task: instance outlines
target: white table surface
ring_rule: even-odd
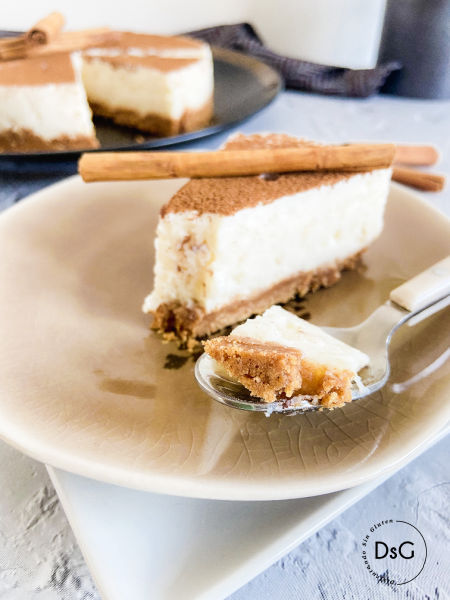
[[[378,598],[441,599],[450,597],[448,545],[450,537],[449,516],[450,496],[449,441],[447,437],[375,490],[233,595],[232,599],[306,598],[327,600],[371,597]],[[0,600],[97,600],[99,596],[44,467],[0,442]],[[410,100],[380,96],[365,100],[329,98],[295,92],[285,92],[269,107],[238,128],[242,132],[282,131],[324,141],[337,142],[366,140],[414,143],[434,143],[442,152],[441,162],[434,170],[450,175],[450,101]],[[408,589],[368,588],[363,570],[356,566],[360,560],[358,545],[362,533],[370,522],[393,516],[416,523],[432,542],[426,570]],[[27,177],[0,168],[0,207],[5,208],[19,197],[57,179],[51,175]],[[448,189],[441,193],[423,195],[449,216],[450,212],[450,194]],[[227,135],[218,136],[191,144],[192,148],[216,148]]]

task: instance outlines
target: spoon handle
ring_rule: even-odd
[[[393,302],[410,311],[415,312],[428,305],[450,294],[450,255],[391,291],[390,298]]]

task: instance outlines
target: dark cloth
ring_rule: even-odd
[[[344,96],[361,97],[367,97],[378,92],[391,72],[402,68],[399,62],[389,62],[371,69],[363,69],[359,70],[330,66],[326,66],[280,55],[273,52],[265,46],[255,29],[248,23],[217,26],[190,32],[186,34],[205,41],[210,44],[249,54],[263,61],[278,71],[284,78],[286,87],[312,92]]]

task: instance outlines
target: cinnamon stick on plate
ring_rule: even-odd
[[[37,22],[25,35],[27,44],[32,45],[38,44],[39,45],[48,44],[58,36],[64,25],[65,20],[63,15],[58,12],[53,12]]]
[[[396,145],[396,150],[394,158],[394,164],[399,164],[427,166],[433,165],[439,160],[439,153],[435,147],[428,145]]]
[[[425,191],[441,191],[445,184],[445,177],[442,175],[430,173],[404,167],[395,166],[393,169],[392,180],[396,181],[415,188]]]
[[[262,173],[306,171],[354,171],[390,167],[396,150],[394,144],[350,144],[348,145],[306,145],[301,147],[251,150],[234,150],[203,152],[109,152],[83,154],[79,162],[79,172],[85,182],[176,178],[181,177],[189,177],[193,178],[208,177],[258,175]]]

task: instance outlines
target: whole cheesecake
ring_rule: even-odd
[[[181,188],[161,210],[155,241],[156,256],[153,290],[144,302],[143,310],[153,316],[153,327],[168,336],[176,336],[182,339],[203,336],[262,312],[273,304],[286,302],[297,294],[301,296],[322,286],[330,286],[338,281],[343,270],[356,268],[365,249],[381,232],[391,173],[390,167],[358,172],[309,172],[253,176],[193,179]],[[238,149],[295,147],[307,142],[282,134],[239,136],[228,139],[223,151]]]
[[[23,152],[43,150],[88,149],[98,146],[92,119],[92,113],[112,120],[117,123],[157,136],[171,136],[205,127],[210,123],[213,112],[213,92],[214,88],[213,63],[210,47],[202,42],[179,36],[160,36],[117,31],[109,45],[89,48],[80,53],[51,53],[36,57],[0,62],[0,151]]]

